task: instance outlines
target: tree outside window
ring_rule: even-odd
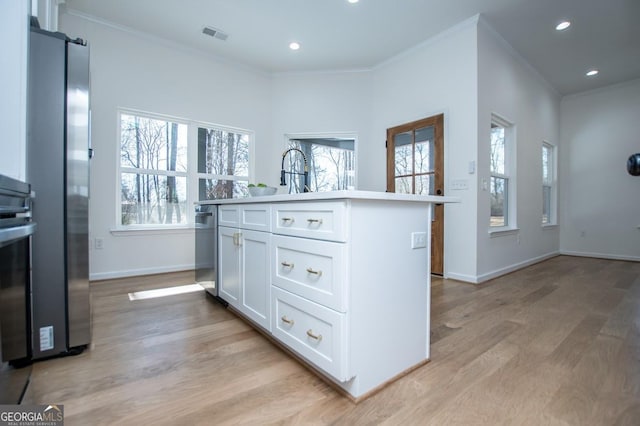
[[[511,179],[510,164],[508,160],[509,149],[513,149],[508,145],[513,142],[509,140],[510,130],[512,125],[501,119],[496,116],[492,117],[490,141],[490,227],[506,227],[511,226],[510,219],[510,197]]]
[[[187,202],[187,126],[179,123],[124,113],[120,115],[120,163],[121,225],[166,224],[187,224],[186,206]]]

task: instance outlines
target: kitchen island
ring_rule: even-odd
[[[218,293],[230,306],[264,333],[330,381],[354,400],[360,400],[429,360],[430,308],[430,241],[431,205],[458,201],[451,197],[409,195],[361,191],[338,191],[332,192],[279,195],[201,202],[218,206]]]

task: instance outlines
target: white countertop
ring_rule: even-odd
[[[390,201],[396,201],[426,203],[456,203],[461,201],[457,197],[439,196],[429,196],[369,191],[343,190],[344,191],[314,192],[290,194],[278,194],[267,196],[252,197],[228,199],[218,199],[198,202],[197,204],[212,204],[217,205],[226,204],[287,202],[304,201],[318,201],[348,199],[363,200]]]

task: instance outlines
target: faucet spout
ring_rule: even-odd
[[[289,148],[283,152],[282,157],[281,169],[280,176],[280,186],[286,186],[286,175],[300,175],[304,177],[304,181],[303,192],[310,192],[309,183],[310,185],[309,179],[307,158],[303,151],[297,148]],[[299,152],[302,156],[304,163],[304,173],[285,171],[284,163],[286,158],[292,151]],[[291,185],[290,187],[290,193],[291,191]],[[291,184],[291,177],[290,182]]]

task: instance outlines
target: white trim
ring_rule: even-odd
[[[556,223],[552,223],[554,224],[542,224],[541,226],[543,230],[553,230],[558,228],[560,226]]]
[[[163,235],[172,234],[189,234],[194,232],[195,228],[193,225],[151,225],[147,226],[139,225],[131,225],[129,226],[123,226],[109,229],[109,231],[114,237],[133,236]]]
[[[187,271],[195,269],[195,264],[187,264],[185,265],[177,265],[160,267],[136,269],[115,271],[98,273],[91,273],[89,277],[90,281],[104,280],[137,276],[159,274],[163,273]]]
[[[513,235],[519,233],[520,229],[521,228],[501,227],[493,227],[488,230],[488,234],[490,235],[490,238],[502,237],[504,236]]]
[[[479,15],[478,20],[478,28],[483,28],[513,57],[519,62],[538,80],[549,90],[559,98],[563,95],[545,79],[539,71],[535,68],[515,49],[490,25],[484,17],[484,15]]]
[[[453,273],[448,273],[447,278],[474,284],[479,284],[498,277],[527,267],[558,256],[564,253],[560,252],[555,251],[550,253],[533,258],[502,268],[477,276]]]
[[[517,263],[477,276],[478,283],[481,283],[515,271],[549,259],[557,256],[562,253],[555,251],[550,253],[533,258]]]
[[[451,279],[455,280],[474,284],[478,284],[477,277],[472,275],[461,274],[449,272],[446,277],[443,278],[447,279]]]
[[[619,255],[613,254],[598,253],[582,252],[567,250],[560,250],[560,254],[563,255],[594,258],[613,260],[640,262],[640,256]]]
[[[403,59],[404,58],[411,56],[417,51],[434,44],[444,39],[469,27],[477,26],[481,16],[477,14],[449,28],[444,30],[430,38],[391,57],[377,64],[370,69],[372,70],[376,70]]]
[[[319,138],[317,139],[326,138],[333,138],[354,139],[354,174],[353,178],[354,188],[356,191],[358,188],[358,157],[359,145],[358,133],[354,131],[338,131],[334,132],[304,132],[284,133],[283,152],[288,148],[288,144],[291,139],[300,139]]]

